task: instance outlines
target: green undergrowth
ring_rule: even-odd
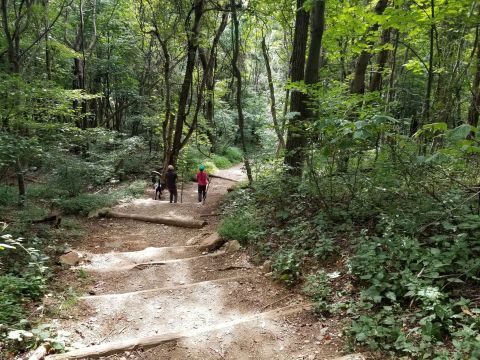
[[[220,169],[227,169],[240,162],[243,160],[243,155],[240,149],[236,147],[226,147],[218,152],[217,154],[209,154],[209,153],[206,147],[194,146],[190,146],[182,151],[178,166],[179,167],[178,172],[181,176],[191,180],[195,180],[199,165],[203,164],[205,166],[207,173],[213,174]]]
[[[416,163],[392,163],[392,158],[385,154],[373,167],[369,164],[355,173],[345,173],[323,176],[319,173],[307,175],[302,181],[288,180],[282,167],[274,164],[264,168],[251,188],[236,190],[228,196],[223,206],[226,214],[219,228],[220,235],[228,239],[235,239],[248,246],[258,261],[271,260],[273,278],[290,287],[296,287],[311,298],[317,313],[322,316],[330,316],[349,323],[345,328],[349,350],[378,352],[382,358],[427,359],[476,359],[480,357],[480,310],[478,299],[480,288],[480,217],[476,198],[450,182],[444,172],[457,175],[458,168],[443,167],[440,173],[434,164]]]

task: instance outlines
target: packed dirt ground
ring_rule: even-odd
[[[268,275],[269,269],[252,263],[246,249],[226,246],[212,252],[203,251],[199,244],[216,231],[219,219],[216,213],[220,200],[235,181],[245,178],[239,166],[219,173],[224,179],[213,177],[204,206],[197,203],[196,183],[185,184],[181,203],[174,204],[168,203],[168,191],[161,201],[153,200],[153,189],[147,191],[145,198],[119,204],[115,210],[123,213],[153,216],[157,215],[207,220],[208,224],[201,229],[191,229],[123,219],[96,218],[89,220],[89,232],[74,250],[83,256],[83,262],[59,274],[63,281],[78,281],[78,289],[82,293],[75,304],[67,310],[57,311],[58,317],[53,320],[57,328],[70,332],[72,343],[66,354],[52,355],[46,358],[56,359],[101,357],[115,360],[135,359],[340,359],[343,346],[340,326],[335,321],[316,318],[309,310],[308,300],[272,281]],[[360,355],[350,355],[344,359],[365,359]],[[82,273],[83,282],[76,278],[77,273]]]

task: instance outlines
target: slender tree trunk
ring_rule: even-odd
[[[187,53],[187,59],[185,73],[179,97],[178,106],[173,142],[172,153],[168,163],[175,166],[181,149],[183,129],[187,115],[187,105],[190,89],[192,85],[193,73],[195,65],[196,55],[199,46],[200,24],[203,13],[204,5],[204,0],[195,0],[194,7],[194,18],[192,27],[189,36],[188,34]]]
[[[242,149],[244,158],[244,162],[248,178],[250,185],[253,181],[253,178],[246,145],[244,123],[244,118],[242,104],[242,76],[238,64],[239,53],[240,49],[239,26],[239,22],[237,16],[236,5],[235,0],[230,0],[234,32],[234,37],[232,62],[233,74],[236,80],[236,104],[238,115],[238,122]]]
[[[478,125],[480,110],[480,45],[477,45],[476,53],[477,57],[476,69],[475,74],[472,85],[472,96],[468,112],[468,116],[467,120],[468,124],[473,125],[471,126],[477,127]]]
[[[432,22],[430,30],[430,39],[429,62],[428,77],[424,109],[424,115],[423,117],[428,124],[430,122],[431,112],[431,97],[433,82],[433,78],[434,64],[433,66],[434,58],[434,46],[435,38],[434,40],[435,32],[435,26],[433,22],[435,19],[435,5],[434,0],[431,0],[431,20]]]
[[[385,49],[385,46],[390,43],[390,39],[391,29],[383,29],[381,36],[381,45],[383,48],[378,55],[377,59],[377,63],[372,76],[369,87],[369,91],[373,92],[376,91],[380,91],[382,88],[383,72],[385,71],[385,67],[390,53],[390,50]]]
[[[221,21],[214,38],[210,50],[208,58],[206,53],[199,52],[204,70],[205,75],[206,73],[206,91],[207,91],[205,104],[206,110],[205,117],[209,128],[207,130],[207,135],[212,146],[212,152],[216,149],[215,123],[214,118],[214,98],[215,76],[215,71],[217,60],[217,50],[218,44],[228,22],[228,13],[224,12],[222,16]]]
[[[394,100],[395,94],[394,84],[395,84],[396,69],[397,57],[399,40],[400,34],[398,30],[395,30],[395,36],[393,54],[392,53],[391,71],[389,81],[387,99],[387,106]]]
[[[285,148],[285,142],[282,130],[278,122],[277,117],[276,107],[275,94],[270,63],[266,43],[264,35],[262,38],[262,51],[265,64],[266,68],[270,97],[270,103],[271,113],[274,129],[277,135],[279,143],[278,149],[280,150]]]
[[[300,114],[304,109],[304,99],[305,97],[301,91],[292,89],[290,99],[290,111],[297,114],[290,118],[286,144],[286,154],[284,162],[288,167],[288,172],[293,176],[301,176],[304,159],[304,150],[306,139],[303,118]],[[291,82],[300,82],[304,80],[305,72],[305,59],[307,43],[309,22],[309,15],[304,8],[304,0],[297,0],[293,48],[292,53]]]
[[[365,91],[365,81],[366,71],[372,55],[371,52],[367,50],[363,50],[360,54],[357,60],[355,68],[354,77],[350,85],[350,94],[363,94]],[[382,15],[388,4],[388,0],[379,0],[376,5],[375,9],[375,13],[378,15]],[[376,23],[368,28],[366,36],[368,37],[369,34],[378,30],[380,24]],[[369,47],[373,46],[372,41],[368,40],[367,41],[368,48]]]
[[[43,2],[44,12],[45,12],[44,17],[44,22],[45,32],[44,36],[45,46],[45,68],[47,79],[47,80],[51,80],[51,54],[49,40],[49,36],[50,32],[48,29],[50,25],[49,24],[48,14],[49,2],[48,0],[44,0]]]

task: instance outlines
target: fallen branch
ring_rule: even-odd
[[[150,263],[143,263],[135,265],[132,269],[144,269],[153,266],[161,266],[167,264],[164,262],[152,262]]]
[[[173,226],[189,228],[201,228],[207,224],[207,222],[203,220],[200,220],[185,218],[165,217],[161,216],[148,216],[136,214],[128,214],[114,211],[107,209],[99,212],[99,216],[103,216],[113,218],[118,218],[135,220],[155,223]]]
[[[225,271],[237,269],[250,269],[253,267],[251,266],[227,266],[229,267],[221,268],[214,271]]]
[[[290,295],[292,294],[289,294],[285,296],[268,304],[263,307],[262,307],[261,311],[265,310],[265,309],[282,301],[292,296]]]

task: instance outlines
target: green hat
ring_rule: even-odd
[[[203,164],[199,166],[199,170],[202,171],[206,170],[205,169],[205,167]]]

